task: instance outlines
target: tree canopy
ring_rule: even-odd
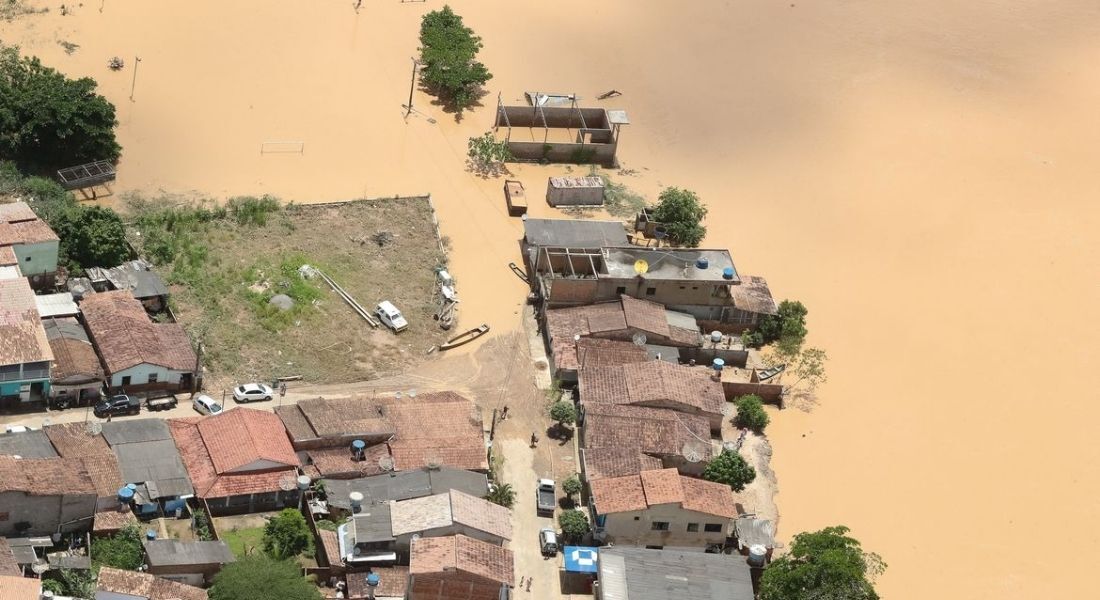
[[[107,267],[117,266],[131,257],[130,250],[126,243],[125,227],[119,215],[112,209],[95,205],[77,205],[58,213],[49,223],[62,241],[61,257],[70,268]]]
[[[550,408],[550,417],[560,425],[572,425],[576,420],[577,415],[575,407],[572,402],[565,400],[560,400],[553,403]]]
[[[754,481],[756,474],[755,470],[739,453],[728,450],[723,450],[720,455],[711,460],[704,469],[703,478],[709,481],[727,484],[735,491],[741,492],[746,485]]]
[[[214,577],[213,584],[209,591],[209,600],[270,600],[274,598],[281,600],[321,600],[322,596],[318,588],[310,583],[302,576],[301,569],[294,561],[289,560],[277,561],[265,555],[257,554],[247,556],[227,565]]]
[[[706,234],[706,229],[702,224],[708,211],[695,193],[689,190],[674,187],[670,187],[662,191],[658,198],[658,203],[651,213],[652,218],[665,226],[670,240],[677,245],[696,247],[701,243]]]
[[[737,412],[734,421],[738,427],[746,428],[761,434],[770,422],[770,417],[764,409],[762,399],[756,395],[747,395],[739,398],[735,401]]]
[[[796,535],[787,554],[772,562],[760,578],[760,600],[879,600],[873,586],[873,580],[885,570],[886,565],[877,554],[864,552],[857,540],[848,536],[849,528],[842,526],[833,526],[811,533],[804,532]]]
[[[581,481],[577,474],[574,474],[563,481],[562,486],[563,491],[569,496],[571,497],[580,493],[583,486]]]
[[[422,18],[420,34],[420,52],[421,76],[425,84],[459,112],[476,102],[478,88],[493,77],[483,64],[475,59],[483,45],[481,38],[463,23],[462,18],[446,4],[441,10],[431,11]]]
[[[312,536],[307,523],[301,512],[292,508],[288,508],[281,511],[266,523],[263,538],[263,548],[265,553],[277,560],[288,559],[308,550],[312,543]]]
[[[117,161],[122,150],[115,138],[114,128],[117,124],[114,106],[96,91],[96,83],[92,78],[69,79],[59,72],[42,64],[37,58],[20,56],[17,48],[0,46],[0,159],[14,160],[24,166],[37,170],[51,170],[98,160]]]
[[[470,167],[476,172],[488,175],[499,175],[504,169],[504,162],[509,160],[513,157],[505,140],[497,140],[491,131],[480,136],[468,138],[468,155]]]
[[[574,509],[569,509],[561,512],[558,517],[559,523],[563,536],[570,540],[578,540],[590,531],[590,525],[584,513],[580,510]]]
[[[799,301],[783,300],[778,307],[778,314],[765,316],[760,323],[759,332],[763,337],[763,342],[767,343],[779,340],[783,344],[790,346],[800,346],[808,332],[806,325],[807,308]]]
[[[127,570],[137,570],[144,562],[144,553],[141,528],[135,523],[128,523],[120,531],[112,536],[93,539],[91,546],[91,557],[95,566],[107,566]]]
[[[511,485],[506,483],[501,483],[494,486],[485,497],[485,499],[495,504],[508,508],[512,508],[515,501],[515,493]]]

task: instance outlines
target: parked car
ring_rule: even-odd
[[[192,405],[195,410],[201,414],[210,415],[216,415],[223,412],[223,407],[211,397],[204,394],[201,394],[194,397]]]
[[[537,514],[551,514],[555,511],[556,501],[555,481],[551,479],[539,479],[537,483],[536,495],[537,503]]]
[[[233,396],[236,402],[240,403],[244,403],[256,401],[270,401],[274,396],[274,390],[268,385],[257,383],[249,383],[240,385],[234,389]]]
[[[97,417],[103,418],[109,416],[115,416],[128,414],[135,415],[140,413],[140,400],[137,398],[132,398],[127,395],[122,394],[113,396],[107,400],[102,401],[96,404],[93,410],[93,414]]]
[[[396,333],[403,331],[408,327],[408,324],[400,311],[389,301],[382,301],[377,306],[375,312],[381,322],[391,329]]]
[[[556,532],[550,528],[544,528],[539,531],[539,544],[541,552],[544,556],[555,556],[559,549]]]
[[[177,407],[177,400],[174,395],[162,398],[154,399],[150,399],[146,401],[146,406],[148,410],[153,411],[168,410]]]

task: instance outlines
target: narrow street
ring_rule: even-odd
[[[538,462],[550,463],[546,455],[539,461],[538,454],[548,455],[548,446],[544,444],[533,450],[523,439],[500,439],[500,449],[505,457],[502,472],[504,482],[511,484],[516,493],[516,500],[512,514],[512,524],[516,537],[510,546],[515,555],[516,597],[520,599],[528,598],[541,600],[560,597],[559,571],[561,563],[561,555],[550,558],[543,558],[538,543],[538,531],[546,526],[557,529],[557,525],[552,518],[538,516],[536,510],[535,483],[540,475],[546,476],[535,466]],[[519,585],[521,578],[532,580],[531,586]]]

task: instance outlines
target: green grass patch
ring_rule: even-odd
[[[263,527],[251,528],[233,529],[229,531],[220,533],[221,540],[225,542],[236,557],[240,559],[247,555],[248,552],[262,552],[262,542],[264,531]]]

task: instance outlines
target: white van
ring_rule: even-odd
[[[216,415],[222,412],[223,408],[220,404],[210,397],[204,394],[200,394],[194,398],[192,403],[195,410],[201,414],[210,415]]]
[[[381,322],[392,329],[395,333],[400,332],[407,328],[408,324],[399,310],[390,301],[383,301],[378,304],[375,312]]]

